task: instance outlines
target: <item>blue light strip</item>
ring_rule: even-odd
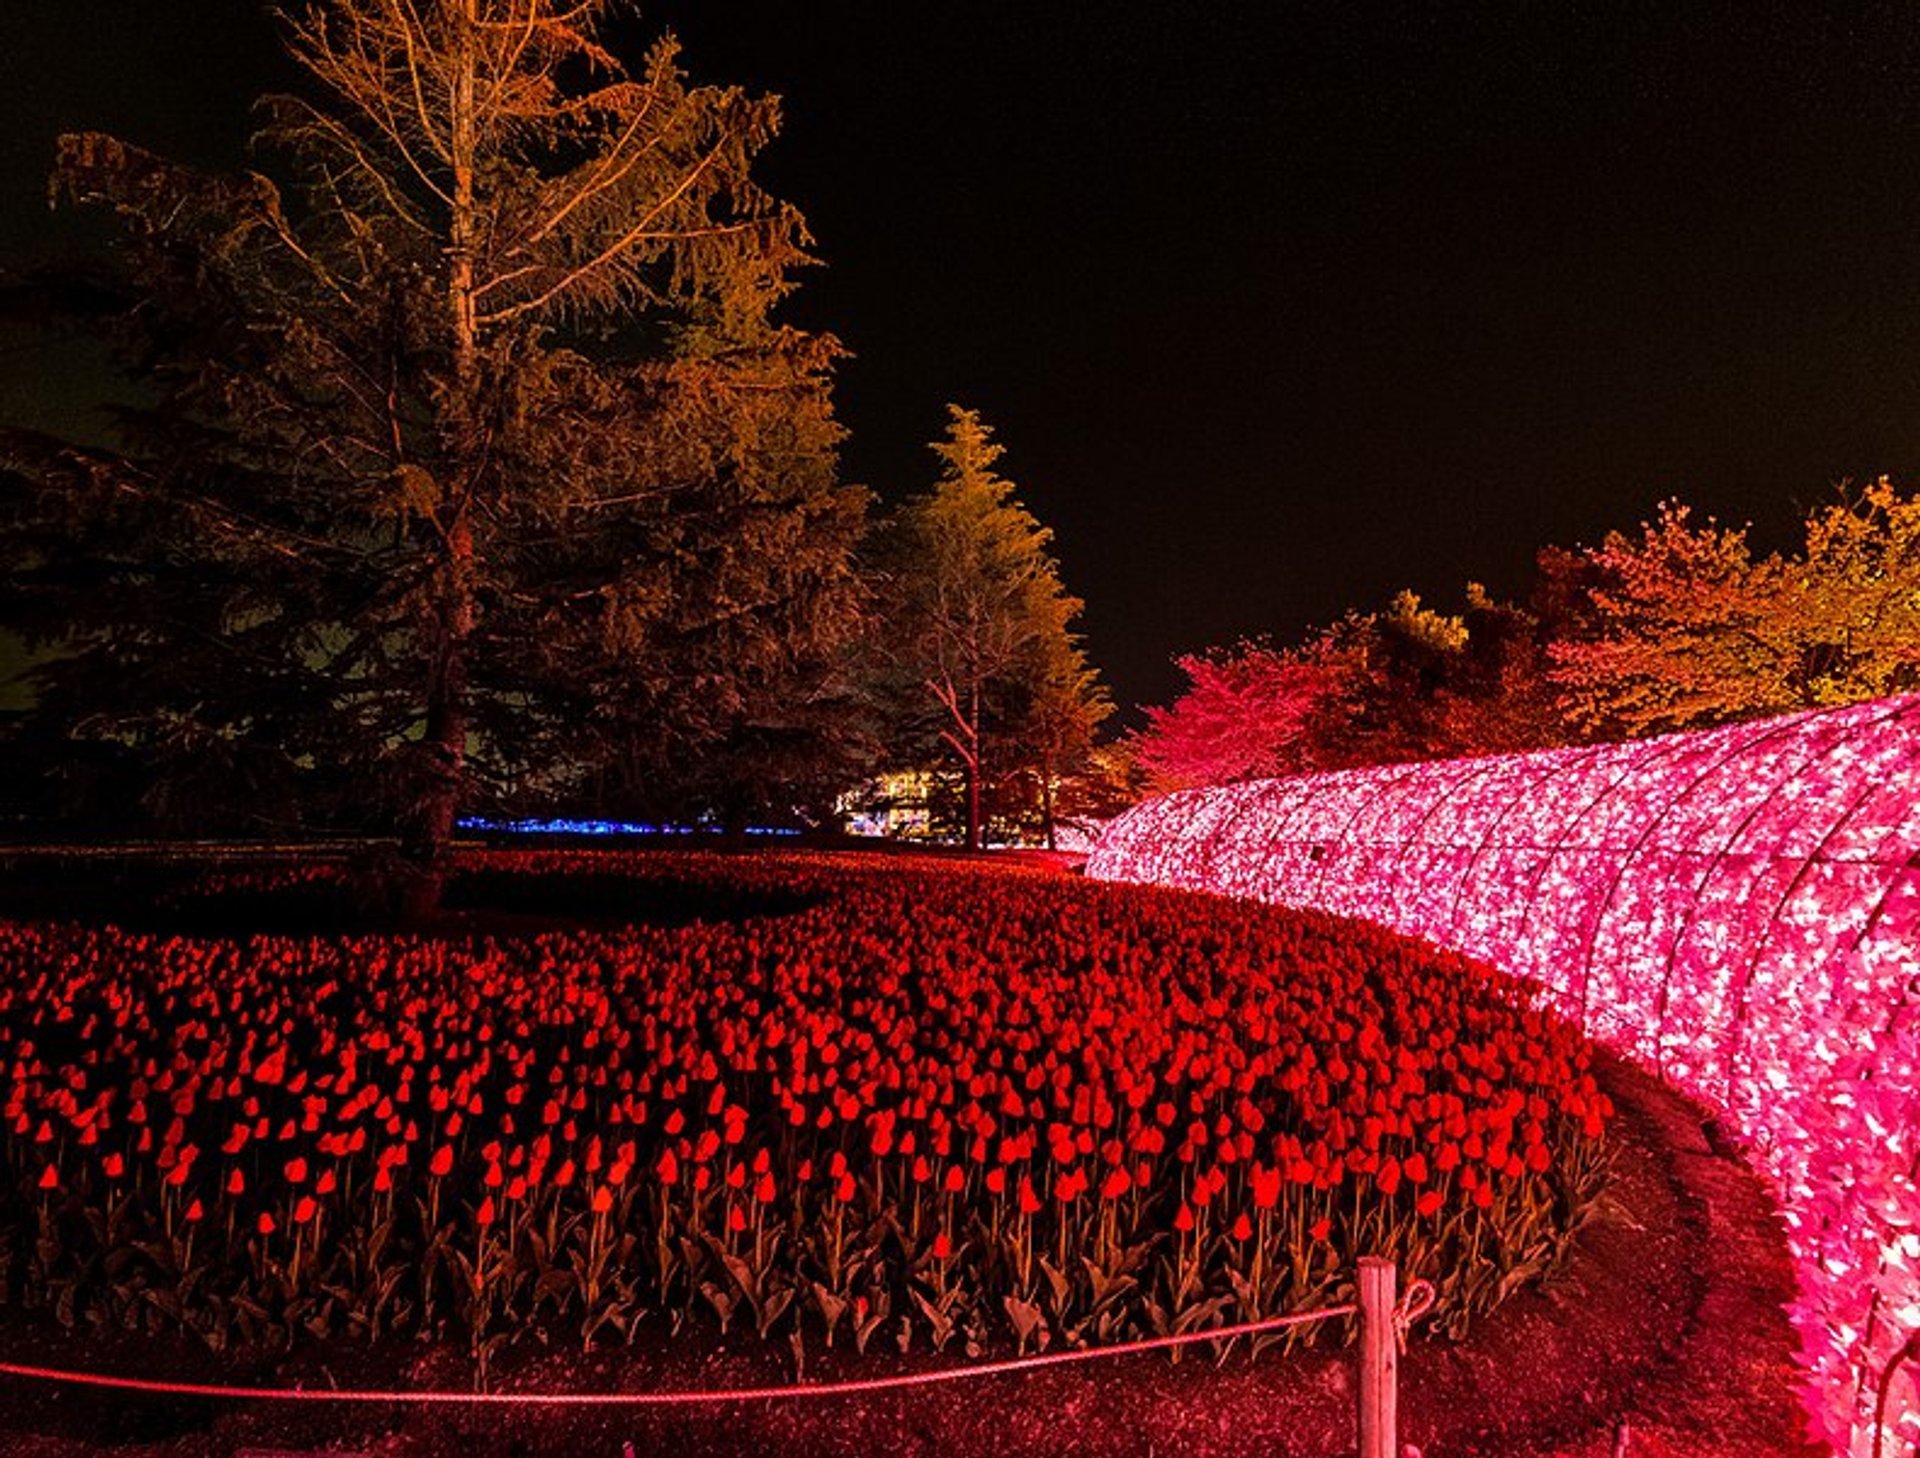
[[[508,820],[483,817],[464,817],[456,823],[460,830],[493,833],[539,835],[638,836],[680,836],[718,833],[718,828],[710,825],[656,824],[593,819],[553,818]],[[745,832],[748,836],[791,837],[803,833],[798,828],[749,826]]]

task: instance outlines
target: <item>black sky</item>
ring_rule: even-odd
[[[946,401],[976,405],[999,430],[1025,502],[1054,529],[1070,587],[1086,598],[1089,644],[1124,704],[1164,699],[1176,686],[1173,653],[1261,630],[1283,637],[1408,585],[1449,602],[1469,577],[1512,591],[1541,543],[1591,540],[1675,493],[1783,543],[1794,512],[1844,476],[1917,474],[1920,437],[1920,8],[1768,3],[1123,3],[839,3],[835,0],[660,0],[627,30],[633,44],[670,25],[696,76],[780,92],[788,117],[766,177],[808,214],[823,261],[794,301],[796,319],[837,332],[853,351],[839,394],[850,474],[894,501],[925,484]],[[75,226],[44,213],[43,177],[53,132],[85,124],[212,164],[238,160],[251,95],[287,80],[262,9],[246,0],[6,0],[0,8],[0,251],[14,261],[72,242]],[[72,424],[99,386],[78,353],[8,335],[0,343],[0,415]]]

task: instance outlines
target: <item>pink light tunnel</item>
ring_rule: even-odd
[[[1799,1270],[1798,1323],[1813,1427],[1843,1453],[1872,1452],[1874,1399],[1881,1374],[1920,1322],[1920,708],[1920,694],[1618,745],[1342,772],[1175,793],[1142,804],[1110,824],[1087,864],[1090,876],[1214,891],[1361,917],[1468,953],[1542,984],[1555,1004],[1595,1035],[1723,1110],[1777,1190]],[[1920,1438],[1920,1373],[1909,1365],[1892,1379],[1885,1451],[1906,1453]]]

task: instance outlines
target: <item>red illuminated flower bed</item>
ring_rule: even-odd
[[[787,1343],[1029,1349],[1245,1321],[1329,1299],[1361,1253],[1383,1253],[1435,1283],[1455,1328],[1546,1264],[1599,1181],[1607,1103],[1579,1036],[1493,970],[1381,929],[1320,915],[1015,870],[806,857],[491,855],[477,868],[496,874],[587,873],[656,911],[683,902],[706,915],[515,937],[184,937],[60,924],[0,923],[0,1225],[9,1301],[81,1322],[193,1330],[214,1344],[442,1332],[485,1353],[533,1326],[585,1342],[742,1326]]]

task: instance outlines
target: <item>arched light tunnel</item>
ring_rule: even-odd
[[[1618,744],[1330,773],[1174,793],[1139,805],[1108,826],[1087,865],[1091,876],[1195,888],[1357,916],[1461,950],[1542,985],[1555,1005],[1597,1037],[1720,1108],[1777,1189],[1800,1274],[1798,1309],[1813,1415],[1841,1452],[1865,1445],[1877,1377],[1920,1323],[1920,695]],[[1893,1381],[1901,1452],[1920,1438],[1920,1391],[1910,1370]]]

